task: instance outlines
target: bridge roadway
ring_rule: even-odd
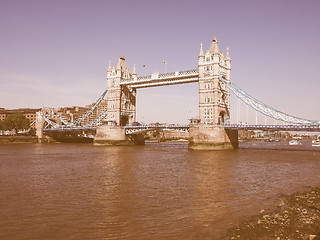
[[[301,131],[320,132],[320,125],[253,125],[233,124],[229,124],[225,125],[226,130],[227,129],[234,130],[260,130],[281,131]],[[169,130],[185,132],[189,132],[189,125],[181,126],[174,125],[166,126],[149,126],[145,125],[147,126],[130,126],[126,127],[126,134],[134,134],[136,133],[149,131],[157,129]]]
[[[235,130],[258,130],[281,131],[295,131],[316,132],[320,132],[320,125],[255,125],[233,124],[228,124],[224,126],[226,129]],[[165,130],[185,132],[189,132],[190,125],[158,125],[156,126],[142,125],[140,126],[126,126],[125,129],[127,135],[136,134],[149,131],[157,130],[157,129],[161,130]],[[96,130],[96,127],[81,127],[65,128],[49,128],[42,130],[46,133],[63,132],[88,131]]]

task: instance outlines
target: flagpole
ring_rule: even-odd
[[[146,77],[146,65],[141,66],[144,68],[145,75]]]

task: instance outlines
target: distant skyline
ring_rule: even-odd
[[[221,49],[224,53],[229,46],[232,63],[231,78],[237,85],[256,98],[277,109],[296,116],[313,120],[320,120],[320,113],[318,109],[320,82],[319,71],[320,57],[320,31],[318,25],[320,21],[320,2],[315,0],[299,1],[294,0],[272,1],[146,1],[111,1],[95,0],[91,1],[79,0],[56,1],[30,0],[26,1],[0,0],[0,81],[1,87],[0,106],[5,108],[83,106],[94,102],[106,88],[106,76],[109,59],[115,66],[119,58],[123,53],[131,72],[135,63],[138,76],[158,72],[163,73],[197,68],[199,49],[202,41],[205,52],[209,47],[215,33]],[[189,115],[196,117],[198,113],[198,83],[187,84],[138,90],[137,103],[137,115],[138,121],[150,122],[187,123]],[[237,117],[235,99],[232,97],[231,116],[233,120]],[[246,122],[245,113],[242,107],[241,119]],[[145,70],[142,65],[148,65]]]

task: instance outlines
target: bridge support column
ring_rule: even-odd
[[[108,146],[117,145],[143,145],[144,143],[144,137],[142,134],[126,135],[125,132],[125,128],[120,126],[113,126],[106,125],[102,126],[98,126],[96,130],[96,134],[94,140],[94,145],[110,145]]]
[[[229,130],[225,129],[223,125],[196,124],[196,125],[190,126],[189,133],[190,133],[189,144],[189,149],[202,150],[216,150],[237,149],[238,147],[238,130]]]
[[[36,112],[36,135],[38,139],[38,141],[39,143],[46,142],[45,137],[43,133],[43,130],[45,121],[41,113],[42,112]]]

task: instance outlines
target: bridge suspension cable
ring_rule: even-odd
[[[240,99],[245,103],[257,111],[265,115],[274,119],[283,121],[288,123],[299,124],[301,124],[320,125],[320,121],[314,121],[297,117],[290,115],[276,109],[265,104],[251,96],[241,89],[235,84],[226,80],[221,76],[220,75],[220,80]]]
[[[85,127],[91,127],[99,125],[100,122],[106,117],[107,117],[107,110],[104,111],[98,116],[93,120],[88,123],[83,126]]]
[[[57,127],[61,127],[62,126],[54,122],[49,119],[44,115],[43,116],[43,117],[45,121],[46,123],[47,121],[47,125],[45,127],[46,129],[49,125],[55,128]]]
[[[78,118],[69,124],[74,126],[78,125],[82,125],[80,124],[85,121],[93,112],[99,105],[104,98],[107,92],[107,90],[106,89],[103,93],[93,105],[83,114]]]

